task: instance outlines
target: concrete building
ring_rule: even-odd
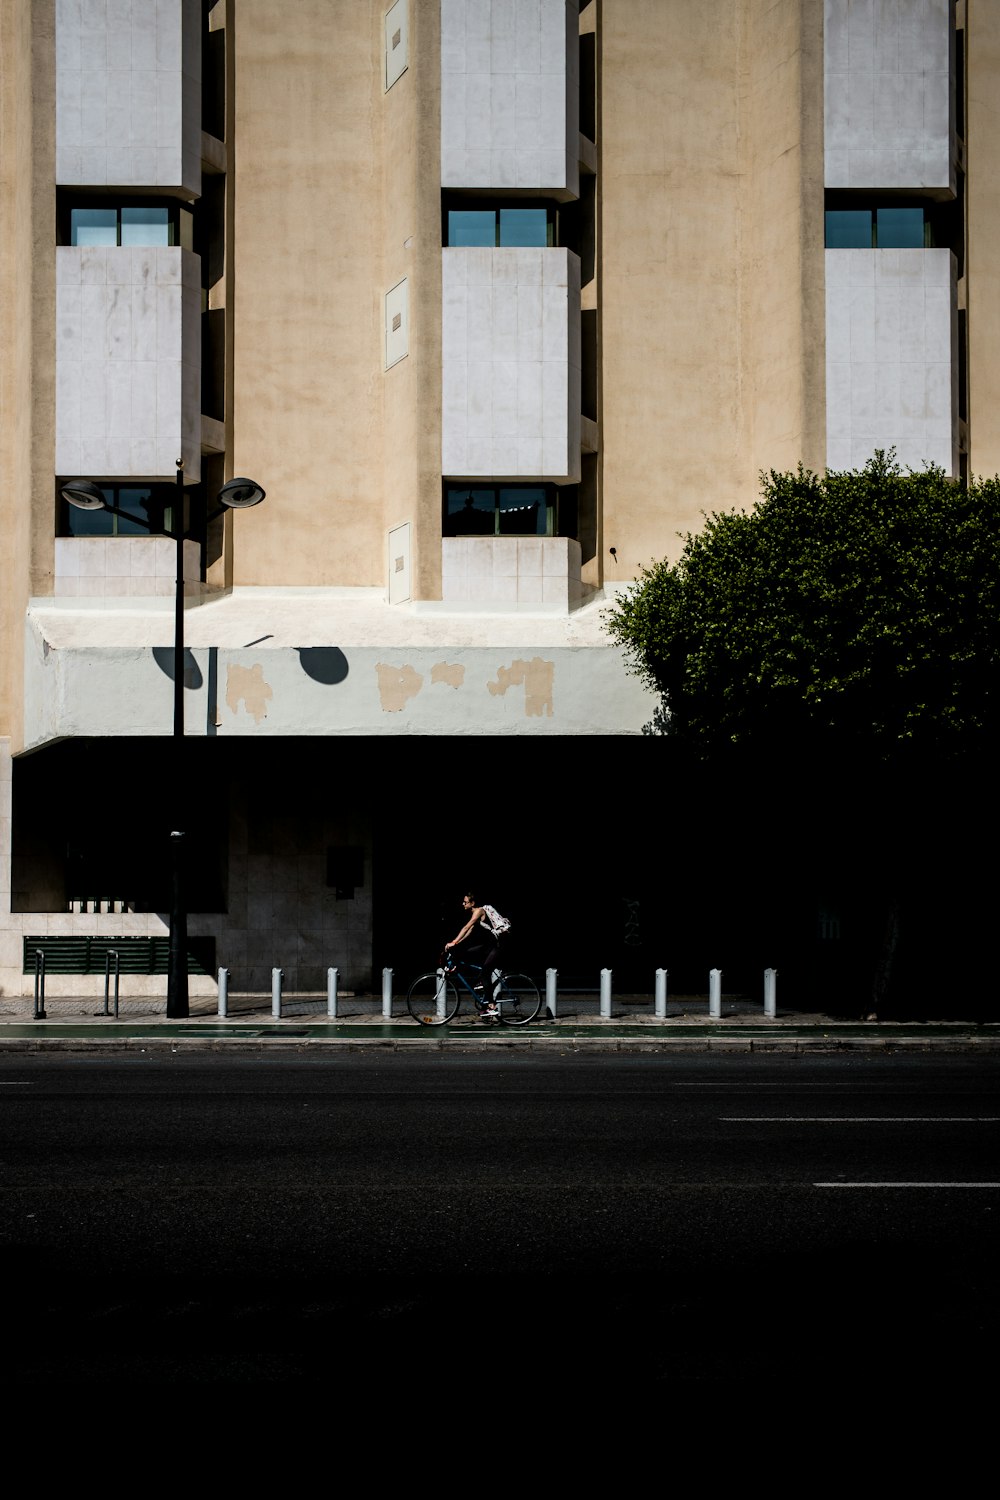
[[[0,998],[30,994],[40,939],[53,939],[49,991],[103,988],[106,939],[128,950],[130,991],[161,996],[170,829],[186,831],[194,985],[210,991],[222,966],[236,988],[266,989],[277,964],[289,989],[322,990],[329,965],[349,988],[372,986],[382,965],[425,967],[468,879],[486,878],[498,906],[519,902],[534,961],[562,962],[543,942],[552,887],[597,892],[593,956],[608,964],[634,940],[639,900],[628,866],[651,833],[640,792],[678,817],[679,789],[658,786],[654,748],[641,731],[654,706],[607,637],[601,611],[649,560],[673,555],[705,511],[753,504],[761,470],[860,466],[877,446],[959,476],[1000,471],[998,103],[1000,8],[986,0],[296,0],[0,0],[0,527],[4,564],[0,617]],[[184,495],[184,742],[173,735],[177,506]],[[218,513],[223,484],[248,475],[267,493],[261,505]],[[78,510],[62,495],[70,480],[98,485],[105,508]]]

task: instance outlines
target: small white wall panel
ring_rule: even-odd
[[[538,478],[578,482],[580,475],[580,261],[567,249],[444,248],[442,252],[443,327],[442,470],[445,475]]]
[[[547,189],[574,196],[578,193],[579,91],[578,87],[579,11],[577,0],[441,0],[441,180],[444,187]]]
[[[954,37],[949,0],[824,0],[825,184],[833,188],[895,188],[956,190],[952,137],[951,71]]]
[[[113,186],[179,189],[195,197],[201,190],[201,7],[198,0],[56,0],[56,182],[61,185]]]
[[[404,358],[408,353],[408,334],[409,328],[408,305],[408,288],[406,278],[387,293],[385,299],[385,369],[389,368]]]
[[[956,262],[950,250],[879,250],[826,250],[827,467],[838,471],[862,467],[877,449],[895,448],[900,465],[920,469],[928,462],[940,465],[948,475],[958,475]]]
[[[385,15],[385,87],[387,91],[408,68],[408,0],[397,0]]]
[[[56,254],[56,473],[65,477],[175,479],[177,457],[183,457],[188,484],[200,478],[201,296],[199,257],[181,248],[58,247]]]
[[[411,528],[409,523],[405,523],[389,531],[388,542],[388,600],[391,605],[408,601],[411,596]]]

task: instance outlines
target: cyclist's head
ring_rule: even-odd
[[[474,907],[481,904],[478,897],[473,890],[467,890],[463,897],[463,905],[466,901]]]

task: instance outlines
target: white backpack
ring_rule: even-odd
[[[494,932],[497,936],[507,933],[510,929],[511,924],[507,918],[503,917],[492,905],[484,904],[483,909],[491,925]]]

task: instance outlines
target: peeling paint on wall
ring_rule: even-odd
[[[505,695],[510,687],[523,685],[525,689],[525,716],[530,717],[551,717],[553,713],[554,662],[535,657],[529,662],[515,660],[509,668],[500,668],[497,674],[497,681],[487,683],[489,692],[494,696]]]
[[[376,670],[380,700],[383,712],[400,712],[409,700],[419,693],[423,685],[423,677],[410,666],[398,668],[381,663],[376,663]]]
[[[273,696],[273,688],[264,680],[262,667],[259,663],[247,669],[236,664],[230,664],[227,668],[226,702],[231,711],[237,714],[242,700],[248,714],[259,724],[267,715],[267,704]]]
[[[443,662],[432,666],[431,679],[432,684],[442,683],[454,689],[458,689],[463,685],[465,676],[465,669],[463,665]]]

